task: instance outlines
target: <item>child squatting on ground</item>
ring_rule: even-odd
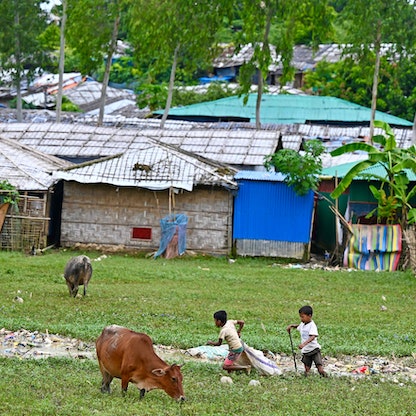
[[[307,376],[311,369],[313,361],[314,362],[320,375],[326,377],[327,375],[323,369],[323,362],[321,354],[321,347],[317,340],[318,334],[318,330],[316,325],[312,319],[313,311],[311,306],[306,305],[299,309],[299,314],[301,322],[300,324],[292,324],[287,327],[287,330],[290,334],[292,328],[296,328],[300,333],[301,337],[301,342],[298,346],[302,353],[302,362],[304,363],[305,371],[305,375]]]
[[[239,370],[244,370],[250,374],[251,366],[238,365],[236,363],[244,350],[243,344],[240,339],[240,334],[244,324],[244,320],[227,320],[227,313],[223,309],[214,313],[213,317],[216,326],[221,328],[218,341],[208,341],[206,345],[216,346],[220,346],[225,339],[229,347],[229,352],[223,364],[223,369],[229,372]],[[236,331],[236,325],[239,325],[239,329]]]

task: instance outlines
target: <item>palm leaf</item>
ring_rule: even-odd
[[[384,149],[386,151],[390,151],[396,148],[397,144],[395,138],[394,133],[389,124],[383,121],[377,120],[374,121],[374,126],[377,127],[382,128],[387,136],[387,138],[385,138]],[[373,141],[375,141],[375,137],[373,137]]]
[[[360,142],[356,142],[358,143],[350,143],[342,146],[330,152],[331,156],[338,156],[343,154],[352,152],[357,151],[363,151],[368,153],[372,153],[379,152],[375,147],[369,144]]]
[[[393,171],[396,172],[398,172],[405,169],[409,169],[414,172],[416,173],[416,160],[412,158],[407,158],[398,163],[393,167]]]
[[[416,184],[407,195],[407,200],[410,201],[416,194]]]
[[[389,136],[393,136],[394,138],[394,133],[392,129],[388,123],[384,121],[379,120],[375,120],[374,123],[374,127],[383,129],[385,133]]]
[[[350,185],[354,178],[360,174],[365,169],[374,165],[374,163],[368,160],[366,160],[358,163],[350,169],[335,189],[331,194],[332,199],[338,198],[341,194],[345,192]]]

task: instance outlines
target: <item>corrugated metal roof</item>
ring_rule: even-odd
[[[87,163],[67,169],[54,172],[53,178],[76,181],[82,183],[105,183],[117,186],[140,187],[155,190],[160,190],[172,187],[191,191],[195,185],[211,185],[224,186],[230,188],[236,188],[236,182],[232,179],[237,170],[209,160],[195,157],[166,145],[149,139],[141,149],[127,151],[123,154]]]
[[[320,44],[315,51],[311,46],[303,45],[295,45],[293,48],[293,55],[291,65],[298,71],[305,71],[313,68],[320,62],[324,60],[331,63],[338,62],[342,57],[345,45],[341,44]],[[250,61],[254,53],[254,49],[251,43],[242,46],[236,53],[236,47],[232,45],[225,45],[220,56],[215,59],[213,63],[214,68],[228,68],[239,67],[245,63]],[[280,55],[276,55],[276,49],[274,45],[269,45],[270,49],[272,62],[269,66],[269,71],[277,73],[281,73],[283,68]],[[391,45],[384,42],[381,46],[381,54],[384,55],[391,50]]]
[[[341,58],[342,52],[342,46],[335,44],[322,44],[318,46],[318,50],[314,51],[312,47],[304,45],[296,45],[293,49],[293,56],[291,64],[296,70],[301,71],[312,68],[319,62],[323,60],[330,62],[337,62]],[[250,43],[243,46],[236,53],[236,48],[232,46],[225,47],[221,55],[214,60],[213,64],[214,68],[227,68],[238,67],[250,61],[253,55],[254,51],[253,45]],[[269,67],[270,72],[281,72],[282,69],[281,56],[276,54],[276,47],[273,45],[269,45],[271,54],[272,62]]]
[[[73,165],[56,157],[46,155],[11,140],[0,138],[0,176],[1,180],[6,180],[21,191],[44,191],[49,189],[56,181],[50,174],[55,170]]]
[[[45,153],[68,158],[88,158],[109,156],[119,154],[132,149],[141,149],[152,138],[159,141],[219,162],[236,165],[262,166],[265,155],[274,153],[278,147],[280,131],[270,131],[260,132],[254,129],[241,130],[217,129],[211,128],[207,129],[185,130],[154,129],[146,130],[126,129],[106,127],[96,127],[77,124],[58,124],[48,123],[40,124],[12,123],[14,124],[4,123],[0,125],[0,136],[11,138]]]
[[[284,149],[289,149],[297,151],[300,149],[303,140],[303,136],[301,135],[296,134],[293,134],[289,135],[284,135],[282,138],[282,144]]]
[[[342,53],[342,45],[334,44],[322,44],[318,46],[318,50],[314,51],[312,47],[304,45],[295,45],[293,52],[292,65],[298,70],[303,71],[315,67],[318,62],[324,61],[332,63],[337,62],[341,59]]]
[[[67,96],[70,101],[86,111],[94,109],[97,105],[95,104],[100,101],[102,92],[102,83],[88,80],[89,81],[84,82],[76,87],[65,91],[65,96]],[[135,96],[127,90],[119,89],[108,86],[106,92],[107,101],[127,99],[135,102]]]
[[[322,170],[321,177],[337,177],[341,179],[344,178],[351,168],[355,166],[359,162],[357,161],[355,162],[347,163],[340,165],[326,168]],[[360,175],[356,177],[356,180],[368,180],[368,178],[361,175],[375,175],[381,177],[387,177],[386,171],[381,164],[376,164],[362,171]],[[416,181],[416,174],[410,170],[406,170],[407,175],[410,181]]]
[[[47,154],[73,159],[82,158],[86,159],[116,155],[129,150],[140,149],[147,143],[149,138],[155,138],[160,141],[214,160],[247,169],[263,166],[264,156],[274,153],[280,148],[288,148],[296,151],[300,149],[303,140],[320,139],[328,152],[346,143],[364,141],[369,134],[369,128],[360,126],[355,128],[323,125],[291,124],[287,125],[264,125],[261,130],[256,130],[252,123],[187,123],[167,122],[168,128],[162,130],[155,127],[154,120],[149,120],[149,129],[144,122],[133,128],[109,127],[99,127],[81,124],[45,123],[0,123],[0,137],[12,139]],[[323,157],[325,167],[365,158],[362,153],[357,152],[332,158],[327,152]],[[392,128],[399,148],[409,148],[412,142],[412,130],[408,128]],[[382,134],[381,129],[375,129],[375,134]]]
[[[267,123],[288,124],[314,122],[365,123],[370,121],[371,109],[334,97],[292,95],[282,94],[277,95],[271,94],[263,94],[261,109],[261,123]],[[257,94],[249,94],[247,104],[244,106],[244,97],[233,96],[213,101],[173,108],[169,112],[169,117],[198,118],[229,119],[240,119],[255,122],[256,118],[256,106]],[[387,122],[392,125],[412,126],[411,122],[376,110],[376,119]],[[162,114],[164,111],[156,111],[155,114]]]

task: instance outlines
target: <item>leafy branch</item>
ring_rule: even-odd
[[[290,186],[292,186],[297,194],[301,196],[305,195],[311,190],[317,190],[319,182],[319,175],[322,169],[322,161],[321,156],[325,149],[323,144],[318,140],[306,140],[303,145],[304,151],[300,153],[291,149],[283,149],[273,154],[266,156],[264,164],[268,170],[274,169],[286,176],[284,181]]]
[[[0,180],[0,202],[3,203],[8,203],[12,205],[17,205],[18,202],[20,198],[19,193],[16,188],[16,187],[11,184],[6,180],[2,180],[1,182]]]

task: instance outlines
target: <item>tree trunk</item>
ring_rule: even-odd
[[[376,59],[373,78],[372,97],[371,109],[370,130],[370,142],[373,143],[374,129],[374,123],[375,117],[377,96],[378,86],[378,82],[380,66],[380,60],[381,38],[381,21],[378,21],[377,28],[377,34],[375,44],[375,49]]]
[[[106,95],[107,87],[109,82],[110,74],[112,59],[114,53],[116,49],[118,33],[119,26],[120,20],[120,12],[116,18],[114,22],[112,37],[106,63],[102,86],[100,107],[99,110],[99,115],[97,123],[98,126],[101,126],[103,122],[104,114],[106,99]]]
[[[416,275],[416,229],[415,225],[412,225],[403,230],[404,237],[406,245],[406,250],[405,257],[406,255],[405,264],[410,264],[410,267],[413,273]]]
[[[269,59],[266,59],[266,64],[264,68],[260,64],[259,72],[258,85],[256,105],[256,129],[261,129],[261,123],[260,119],[261,115],[260,110],[264,84],[263,71],[264,70],[267,76],[269,64],[268,63]],[[263,57],[270,55],[269,42],[269,38],[271,23],[272,18],[274,14],[274,10],[272,7],[268,12],[264,35],[263,38],[262,53]]]
[[[259,70],[258,85],[257,95],[256,106],[256,129],[259,130],[261,129],[261,121],[260,116],[261,118],[261,111],[260,113],[261,107],[261,103],[263,91],[263,77],[262,72],[263,71]]]
[[[168,116],[169,111],[171,106],[173,94],[174,83],[176,75],[177,60],[177,56],[179,51],[180,45],[178,44],[175,49],[174,54],[172,66],[170,76],[168,91],[168,95],[165,107],[164,113],[161,120],[160,128],[163,129]]]
[[[21,81],[20,74],[17,78],[16,83],[16,104],[17,116],[17,120],[18,122],[22,122],[23,118],[22,109],[22,104],[21,85]]]
[[[21,80],[23,71],[22,68],[21,61],[20,44],[20,40],[19,36],[16,36],[15,43],[15,48],[16,52],[15,56],[16,64],[16,71],[17,73],[15,81],[16,83],[16,99],[17,121],[21,123],[23,118],[22,115],[22,108],[21,85]],[[17,12],[15,18],[15,24],[17,28],[20,23],[20,18]]]
[[[63,0],[62,3],[63,8],[60,29],[60,44],[59,67],[59,77],[58,92],[56,100],[56,122],[60,123],[61,117],[62,104],[63,86],[64,62],[65,52],[65,31],[66,19],[67,17],[66,12],[67,0]]]

